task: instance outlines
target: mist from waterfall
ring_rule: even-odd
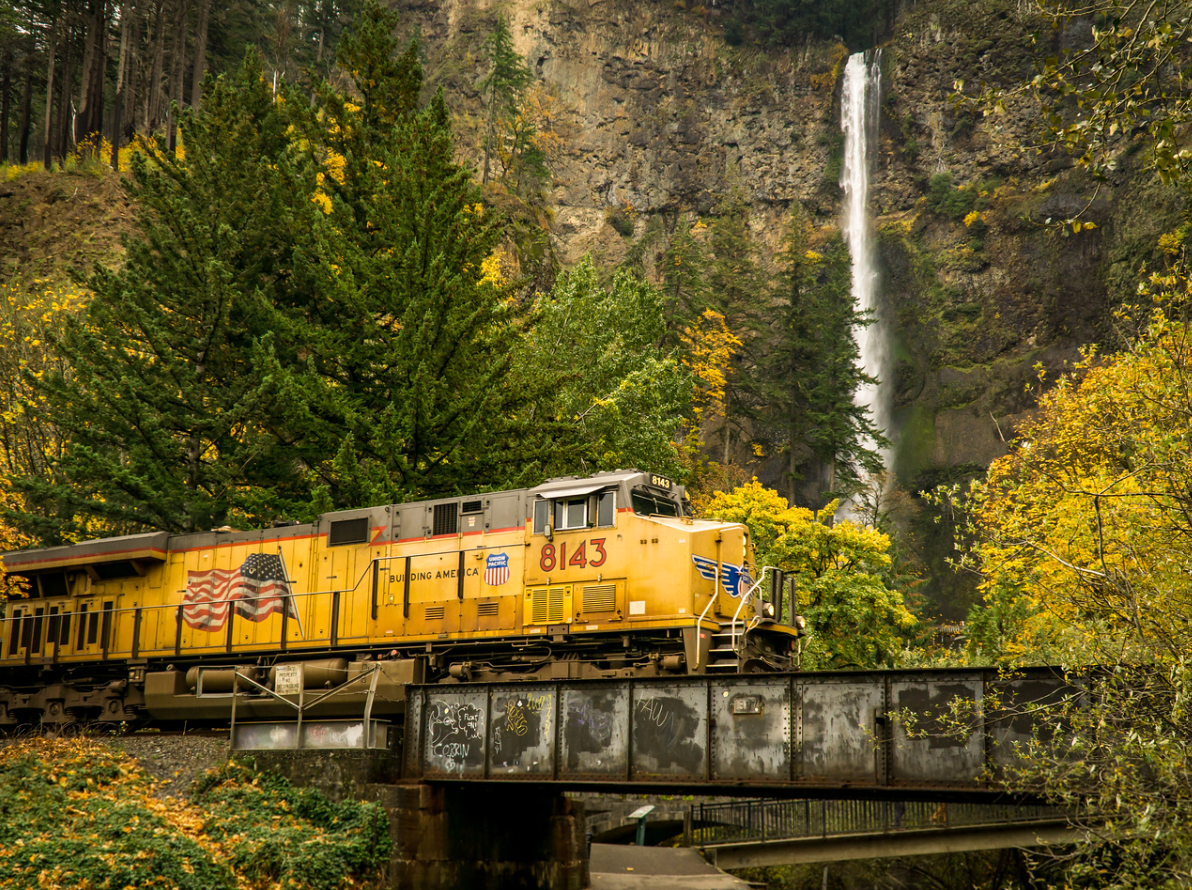
[[[845,238],[851,253],[852,294],[858,310],[872,314],[875,321],[867,327],[854,329],[863,372],[879,379],[878,385],[862,385],[854,395],[856,403],[867,408],[875,426],[889,435],[892,401],[888,384],[890,359],[888,331],[877,306],[877,277],[869,216],[867,211],[869,178],[870,144],[876,144],[880,95],[880,71],[881,49],[851,55],[846,64],[842,94],[841,125],[844,135],[844,158],[841,179],[845,199],[844,224]],[[890,451],[884,448],[881,452],[883,465],[889,466]]]

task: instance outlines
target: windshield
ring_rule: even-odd
[[[652,515],[675,516],[680,516],[679,506],[675,502],[643,490],[636,490],[631,493],[631,501],[634,512],[639,515]]]

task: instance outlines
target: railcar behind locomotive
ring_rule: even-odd
[[[397,716],[404,711],[404,688],[408,683],[553,678],[595,678],[789,669],[798,631],[781,620],[781,597],[759,595],[748,532],[744,525],[691,518],[683,487],[648,472],[616,471],[583,478],[563,477],[533,488],[327,513],[311,524],[283,524],[255,532],[220,529],[194,534],[149,533],[3,554],[5,569],[28,580],[29,596],[8,602],[0,629],[0,725],[97,721],[227,721],[235,682],[240,719],[292,717],[284,699],[345,687],[310,712],[313,717],[361,713],[364,672],[372,678],[373,714]],[[235,672],[254,681],[241,687]]]

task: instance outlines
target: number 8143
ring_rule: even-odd
[[[569,567],[588,568],[601,567],[608,557],[604,547],[606,539],[601,538],[588,541],[573,542],[569,553],[568,542],[560,542],[557,547],[551,543],[543,544],[540,557],[540,569],[544,572],[551,572],[557,569],[563,570]]]

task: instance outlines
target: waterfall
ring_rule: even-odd
[[[849,57],[845,71],[842,94],[841,125],[844,135],[844,159],[841,182],[845,198],[844,229],[852,260],[852,294],[858,309],[872,314],[875,320],[870,326],[854,329],[863,372],[880,380],[878,385],[862,385],[855,394],[856,403],[867,408],[875,426],[884,432],[889,429],[892,401],[887,383],[889,376],[889,338],[877,305],[877,276],[867,209],[869,177],[869,146],[876,141],[880,94],[880,48],[866,58],[867,53],[856,53]],[[883,464],[888,467],[890,455],[887,450],[882,450]]]

